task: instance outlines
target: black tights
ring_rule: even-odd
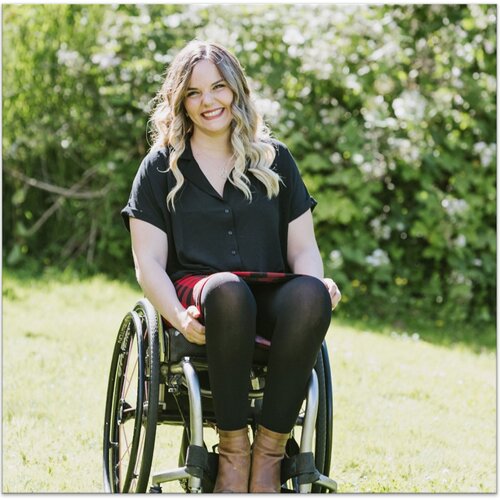
[[[246,425],[249,410],[248,389],[256,333],[272,340],[261,419],[261,424],[272,431],[284,433],[290,432],[294,425],[307,389],[307,384],[318,353],[331,319],[331,299],[325,286],[317,277],[299,276],[283,283],[249,285],[231,272],[213,274],[203,288],[201,299],[206,329],[206,343],[210,382],[213,394],[215,411],[218,426],[224,430],[234,430],[242,428]]]

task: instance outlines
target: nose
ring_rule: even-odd
[[[208,91],[203,93],[202,94],[202,104],[206,106],[208,104],[212,103],[213,99],[213,96],[212,91]]]

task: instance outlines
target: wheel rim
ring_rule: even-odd
[[[138,475],[137,466],[140,462],[143,445],[143,438],[141,430],[142,420],[142,411],[145,393],[144,388],[144,362],[143,343],[140,334],[140,320],[136,313],[131,313],[130,332],[127,338],[128,342],[124,342],[118,368],[123,366],[122,373],[118,372],[116,392],[118,396],[113,421],[113,441],[118,443],[113,463],[114,475],[114,482],[116,486],[116,491],[123,492],[131,492],[136,490],[136,483]]]
[[[135,491],[138,474],[136,468],[141,455],[142,441],[141,429],[142,411],[144,400],[144,381],[142,340],[135,336],[135,341],[131,341],[123,377],[123,382],[121,390],[117,423],[119,436],[118,461],[116,466],[118,477],[119,491],[126,492]]]
[[[138,474],[137,468],[141,461],[143,446],[142,418],[144,403],[147,396],[144,372],[144,355],[143,340],[139,334],[142,330],[139,316],[135,312],[131,312],[125,318],[119,331],[112,362],[108,391],[105,420],[104,447],[105,475],[105,490],[115,492],[128,492],[135,491]]]

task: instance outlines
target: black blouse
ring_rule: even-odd
[[[175,211],[167,209],[166,196],[175,185],[175,178],[171,172],[167,172],[169,153],[167,148],[151,151],[143,160],[135,177],[128,202],[121,212],[125,225],[129,230],[129,217],[137,218],[156,226],[168,235],[168,258],[166,270],[173,282],[188,274],[207,274],[224,271],[291,272],[287,260],[288,224],[309,209],[314,209],[316,202],[309,194],[291,154],[283,143],[272,141],[277,153],[272,167],[281,177],[279,196],[268,199],[264,185],[248,172],[253,199],[250,203],[241,191],[226,180],[222,198],[214,189],[201,170],[193,156],[188,139],[185,150],[179,159],[178,165],[185,179],[182,188],[175,197]]]

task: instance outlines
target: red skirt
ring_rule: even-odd
[[[185,276],[174,282],[174,284],[180,303],[186,308],[195,305],[200,313],[200,319],[203,323],[203,312],[201,306],[201,296],[204,285],[212,275],[200,275],[195,274]],[[299,276],[298,274],[270,272],[231,271],[231,273],[238,276],[248,283],[275,283],[284,282]],[[270,344],[269,340],[260,338],[256,339],[258,343]]]

